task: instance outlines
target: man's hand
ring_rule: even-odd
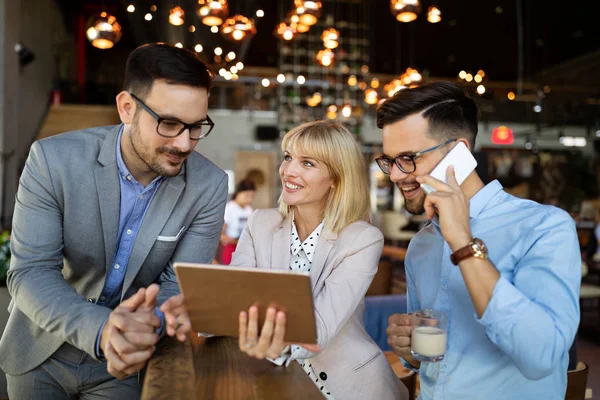
[[[454,167],[450,166],[447,171],[447,184],[428,175],[424,176],[420,176],[416,178],[419,183],[423,183],[431,186],[437,190],[428,194],[425,199],[424,206],[425,211],[428,217],[432,220],[437,210],[441,233],[453,252],[467,245],[472,239],[471,228],[470,230],[469,200],[462,190],[455,177]]]
[[[388,319],[388,325],[386,332],[388,340],[387,340],[394,353],[406,359],[406,356],[411,357],[411,344],[412,322],[412,317],[408,314],[392,314]]]
[[[142,289],[118,306],[110,315],[102,332],[100,345],[107,360],[107,369],[109,373],[119,379],[123,378],[141,370],[154,351],[154,347],[159,338],[155,332],[160,326],[160,319],[156,315],[152,307],[152,311],[134,311],[143,305],[146,298],[146,289]]]
[[[172,336],[176,336],[178,340],[183,342],[186,338],[191,330],[191,323],[187,313],[183,296],[180,294],[171,297],[161,305],[160,309],[164,314],[165,318],[167,335]]]

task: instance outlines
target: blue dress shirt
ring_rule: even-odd
[[[568,214],[560,209],[517,198],[506,193],[499,182],[493,181],[477,193],[470,201],[470,223],[473,236],[482,239],[489,249],[489,259],[501,274],[482,318],[478,318],[459,268],[450,262],[451,250],[443,238],[436,220],[428,224],[411,240],[405,262],[408,290],[408,311],[430,308],[447,312],[449,317],[447,354],[443,361],[435,363],[422,363],[420,368],[421,388],[419,399],[453,400],[464,399],[564,399],[567,377],[568,353],[579,325],[579,293],[581,274],[581,256],[574,222]]]
[[[121,298],[122,286],[125,276],[129,259],[138,233],[149,205],[164,177],[158,177],[145,187],[134,178],[127,168],[123,160],[120,146],[123,130],[122,128],[117,141],[116,152],[120,186],[120,213],[116,252],[102,292],[96,304],[114,309],[119,305]],[[100,355],[100,342],[101,334],[104,328],[105,322],[99,332],[96,347],[96,354]],[[161,313],[157,308],[157,313],[163,322],[165,321]],[[162,323],[159,331],[162,331]]]

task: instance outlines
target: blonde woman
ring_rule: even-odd
[[[278,365],[287,365],[294,360],[300,363],[327,399],[407,399],[407,390],[394,374],[382,352],[366,332],[363,324],[364,296],[376,272],[383,244],[383,237],[380,231],[368,223],[369,198],[363,157],[353,135],[342,125],[322,120],[304,124],[290,131],[284,138],[282,144],[283,158],[279,171],[283,188],[278,209],[257,210],[251,216],[238,243],[231,265],[304,271],[310,272],[313,291],[318,338],[318,345],[301,345],[285,343],[285,314],[270,307],[266,312],[265,322],[258,336],[258,314],[265,311],[254,307],[240,313],[240,349],[249,355],[258,358],[269,358]]]

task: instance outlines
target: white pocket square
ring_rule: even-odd
[[[181,235],[185,230],[185,226],[180,229],[176,236],[160,236],[160,234],[157,238],[158,241],[170,242],[174,242],[178,240]]]

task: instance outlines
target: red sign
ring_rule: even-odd
[[[513,131],[505,126],[500,126],[500,127],[493,129],[492,132],[491,140],[493,144],[509,145],[514,143]]]

